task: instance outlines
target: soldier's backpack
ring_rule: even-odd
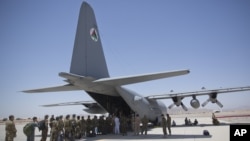
[[[27,123],[23,128],[23,132],[26,136],[30,136],[32,132],[32,127],[33,129],[32,124],[33,123]]]
[[[46,128],[45,121],[46,120],[42,120],[38,122],[38,125],[39,131],[42,130],[44,130]]]

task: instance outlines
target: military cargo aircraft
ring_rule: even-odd
[[[132,113],[137,113],[141,118],[145,115],[152,121],[156,121],[161,115],[167,113],[167,109],[166,105],[158,99],[172,99],[173,103],[167,108],[172,108],[174,106],[181,106],[184,110],[188,110],[186,106],[182,103],[182,99],[186,97],[193,97],[190,103],[193,108],[200,108],[200,103],[196,97],[202,95],[207,95],[210,97],[201,105],[204,106],[209,102],[218,104],[218,106],[223,107],[223,105],[217,100],[217,94],[242,91],[250,91],[250,86],[209,90],[179,93],[174,93],[158,95],[153,95],[145,97],[135,92],[124,87],[125,85],[148,81],[165,78],[183,75],[190,73],[189,69],[152,73],[119,77],[110,77],[108,71],[97,24],[93,10],[89,4],[84,1],[81,6],[75,39],[73,53],[69,72],[60,72],[58,76],[65,78],[66,85],[60,86],[22,91],[28,93],[54,92],[65,91],[84,90],[95,101],[84,101],[70,102],[46,105],[43,106],[46,106],[84,105],[87,109],[83,109],[87,112],[94,114],[111,113],[109,114],[121,112],[126,115],[130,115]]]

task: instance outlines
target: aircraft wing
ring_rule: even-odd
[[[240,87],[224,88],[219,89],[205,90],[189,92],[175,93],[166,94],[156,95],[147,96],[146,98],[149,99],[166,99],[176,97],[189,97],[194,96],[207,95],[217,93],[215,94],[228,93],[233,92],[246,91],[250,91],[250,86],[245,86],[247,87]]]
[[[127,76],[122,77],[104,78],[93,81],[95,83],[102,83],[110,85],[118,86],[130,84],[142,82],[153,80],[164,78],[176,76],[187,74],[191,71],[188,70],[177,70],[179,71],[174,71],[162,72],[146,74],[139,75]]]
[[[250,91],[250,86],[245,86],[247,87],[239,87],[225,88],[209,90],[205,90],[189,92],[177,93],[164,94],[158,95],[154,95],[148,96],[145,98],[150,99],[155,99],[153,100],[162,99],[171,99],[173,100],[173,104],[169,105],[168,108],[170,109],[174,106],[180,106],[186,111],[188,110],[186,106],[182,103],[183,98],[187,97],[191,97],[193,98],[190,102],[190,104],[192,107],[196,109],[200,107],[200,103],[198,99],[196,99],[196,96],[206,95],[210,96],[209,97],[206,101],[201,104],[203,108],[205,106],[210,102],[213,103],[215,103],[220,107],[222,108],[223,106],[221,102],[217,99],[217,94],[228,93],[233,92],[246,91]]]
[[[73,85],[69,84],[67,85],[59,86],[44,88],[37,89],[27,90],[22,91],[22,92],[29,93],[38,93],[47,92],[51,92],[66,91],[80,90],[82,90],[77,87]]]

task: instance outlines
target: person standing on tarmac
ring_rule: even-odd
[[[142,129],[141,133],[143,136],[144,131],[146,136],[147,134],[147,129],[149,120],[148,119],[145,114],[144,116],[141,121],[142,121]]]
[[[138,114],[136,114],[135,121],[135,126],[134,133],[135,135],[139,135],[140,129],[140,122],[141,122]]]
[[[71,128],[72,128],[70,120],[70,115],[67,115],[65,121],[64,122],[65,136],[64,135],[65,141],[70,141],[71,137]]]
[[[164,115],[162,113],[162,121],[161,122],[163,130],[164,137],[168,136],[167,135],[166,127],[167,125],[167,121]]]
[[[171,118],[168,113],[167,115],[166,113],[167,117],[167,126],[169,133],[170,136],[171,134]]]
[[[5,137],[5,141],[14,141],[14,139],[16,136],[16,132],[17,132],[14,121],[14,117],[15,116],[11,115],[9,116],[9,120],[5,123],[6,127],[5,125],[6,136]]]
[[[46,141],[48,132],[48,117],[50,116],[46,115],[45,114],[44,120],[42,124],[44,125],[41,125],[45,127],[42,129],[42,130],[41,137],[42,135],[41,141]]]
[[[30,123],[31,125],[30,124],[31,128],[31,134],[27,136],[27,141],[35,141],[35,127],[38,127],[37,121],[37,117],[33,117],[33,122]]]

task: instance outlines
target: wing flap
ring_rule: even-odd
[[[162,72],[146,74],[130,76],[121,77],[109,78],[104,78],[93,81],[96,83],[103,83],[105,84],[118,86],[130,84],[142,82],[154,80],[159,79],[170,77],[182,75],[187,74],[191,71],[188,70],[177,70],[179,71],[174,71]]]

